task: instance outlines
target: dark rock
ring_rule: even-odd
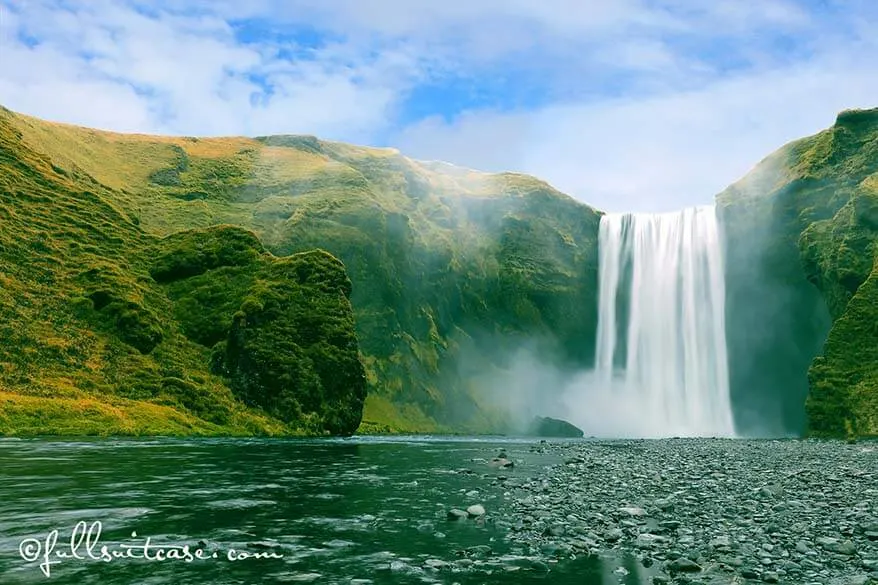
[[[667,564],[667,569],[673,572],[701,572],[702,567],[690,559],[685,557],[681,557]]]
[[[488,466],[495,468],[505,469],[509,469],[514,468],[514,462],[503,457],[497,457],[488,462]]]
[[[583,437],[584,432],[573,424],[563,420],[546,417],[537,416],[533,420],[527,430],[527,434],[531,436],[550,437],[577,438]]]

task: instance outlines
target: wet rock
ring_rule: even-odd
[[[701,572],[702,567],[690,559],[685,557],[681,557],[669,562],[667,565],[668,570],[674,572],[684,572],[688,573],[693,572]]]
[[[663,537],[656,535],[648,533],[640,533],[635,540],[635,545],[639,548],[652,548],[659,544],[663,543],[665,540]]]
[[[447,513],[447,519],[451,521],[456,521],[465,519],[469,516],[468,512],[463,510],[457,509],[450,509]]]
[[[476,545],[466,549],[466,553],[470,556],[488,556],[492,554],[492,550],[490,546],[486,545]]]
[[[730,539],[726,536],[719,536],[709,541],[708,546],[715,549],[724,548],[730,548]]]
[[[424,560],[424,565],[429,568],[436,569],[440,569],[445,567],[449,565],[449,563],[443,560],[439,559],[431,559]]]
[[[574,425],[564,420],[545,417],[536,416],[531,422],[527,431],[527,435],[534,436],[568,438],[580,438],[584,435],[583,431]]]
[[[496,457],[488,462],[488,466],[493,468],[508,469],[514,468],[514,462],[504,457]]]
[[[814,583],[843,585],[860,575],[878,576],[878,543],[873,501],[878,501],[878,458],[831,442],[676,439],[655,441],[594,441],[587,444],[550,444],[540,447],[554,462],[509,488],[509,514],[499,506],[497,511],[510,521],[509,541],[523,544],[526,554],[541,554],[563,563],[567,548],[576,554],[631,554],[656,561],[651,570],[671,571],[678,582],[709,585],[755,579],[792,585]],[[679,570],[690,563],[701,570],[688,572]],[[562,543],[546,543],[545,539],[563,539]]]
[[[478,517],[483,516],[487,513],[485,509],[481,504],[476,504],[468,507],[465,514],[471,517]]]

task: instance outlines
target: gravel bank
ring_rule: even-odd
[[[777,583],[797,585],[855,585],[878,584],[878,443],[848,444],[837,442],[674,439],[670,440],[601,441],[561,444],[540,442],[530,450],[563,460],[528,478],[500,474],[494,481],[505,489],[503,511],[497,517],[497,525],[509,530],[506,537],[519,553],[563,562],[590,554],[617,560],[619,582],[630,582],[630,572],[618,559],[636,557],[639,571],[647,583]]]

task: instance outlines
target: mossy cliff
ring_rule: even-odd
[[[0,111],[0,422],[0,434],[134,434],[216,435],[353,433],[359,423],[366,388],[349,305],[350,283],[340,262],[325,252],[313,251],[278,259],[264,251],[256,236],[239,228],[223,227],[184,232],[162,239],[143,231],[138,218],[119,205],[120,194],[75,166],[62,167],[27,144],[11,113]]]
[[[790,143],[761,162],[750,174],[718,196],[726,235],[729,339],[732,390],[740,427],[753,434],[806,433],[818,436],[878,436],[878,245],[878,110],[841,112],[834,126],[814,136]]]
[[[350,295],[368,390],[362,431],[487,431],[505,428],[503,405],[486,399],[480,382],[489,372],[507,367],[506,360],[523,344],[561,368],[587,366],[593,356],[597,303],[597,212],[531,177],[514,174],[491,175],[443,164],[413,161],[390,149],[363,148],[301,136],[206,139],[115,134],[53,123],[2,111],[4,133],[16,137],[9,154],[35,180],[47,181],[45,199],[63,205],[49,195],[56,189],[88,188],[113,215],[100,221],[103,237],[119,242],[116,249],[94,253],[99,269],[90,276],[76,273],[77,288],[70,293],[96,320],[81,329],[100,327],[133,349],[159,373],[170,367],[169,344],[185,346],[206,381],[225,389],[275,420],[281,411],[304,412],[321,404],[317,425],[331,430],[352,425],[347,408],[361,398],[356,367],[347,351],[350,335],[335,335],[320,328],[350,326],[338,290]],[[67,223],[95,224],[74,214],[91,213],[90,203],[75,194],[64,204],[75,212],[39,210],[55,234],[49,240],[86,242]],[[95,353],[90,358],[106,374],[104,394],[123,386],[119,371],[132,368]],[[345,285],[330,258],[313,251],[322,248],[343,262],[353,286]],[[5,212],[30,222],[23,200],[11,199]],[[303,394],[291,401],[282,391],[292,382],[279,373],[290,375]],[[234,230],[187,232],[231,224],[253,232],[259,239]],[[19,272],[34,275],[24,253],[11,261]],[[53,315],[62,310],[41,297],[34,310]],[[7,295],[8,304],[19,304],[28,286]],[[315,265],[316,276],[302,277],[299,264]],[[76,332],[41,333],[69,342]],[[346,372],[333,383],[326,382],[334,367]],[[257,377],[251,369],[263,360],[272,360]],[[25,190],[14,177],[6,180],[13,192]],[[16,228],[4,221],[0,228],[11,239]],[[41,363],[19,355],[34,373]],[[48,250],[46,262],[57,262],[57,250]],[[167,371],[157,379],[183,379]],[[131,395],[138,399],[152,395],[145,391]],[[78,378],[69,387],[84,389]]]

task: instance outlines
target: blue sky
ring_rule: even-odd
[[[330,139],[397,148],[414,158],[443,160],[483,170],[533,172],[581,200],[610,211],[662,211],[705,202],[781,144],[829,126],[841,108],[878,106],[878,3],[862,0],[599,0],[272,0],[195,2],[134,0],[0,0],[0,105],[39,117],[114,130],[195,135],[307,133]]]

